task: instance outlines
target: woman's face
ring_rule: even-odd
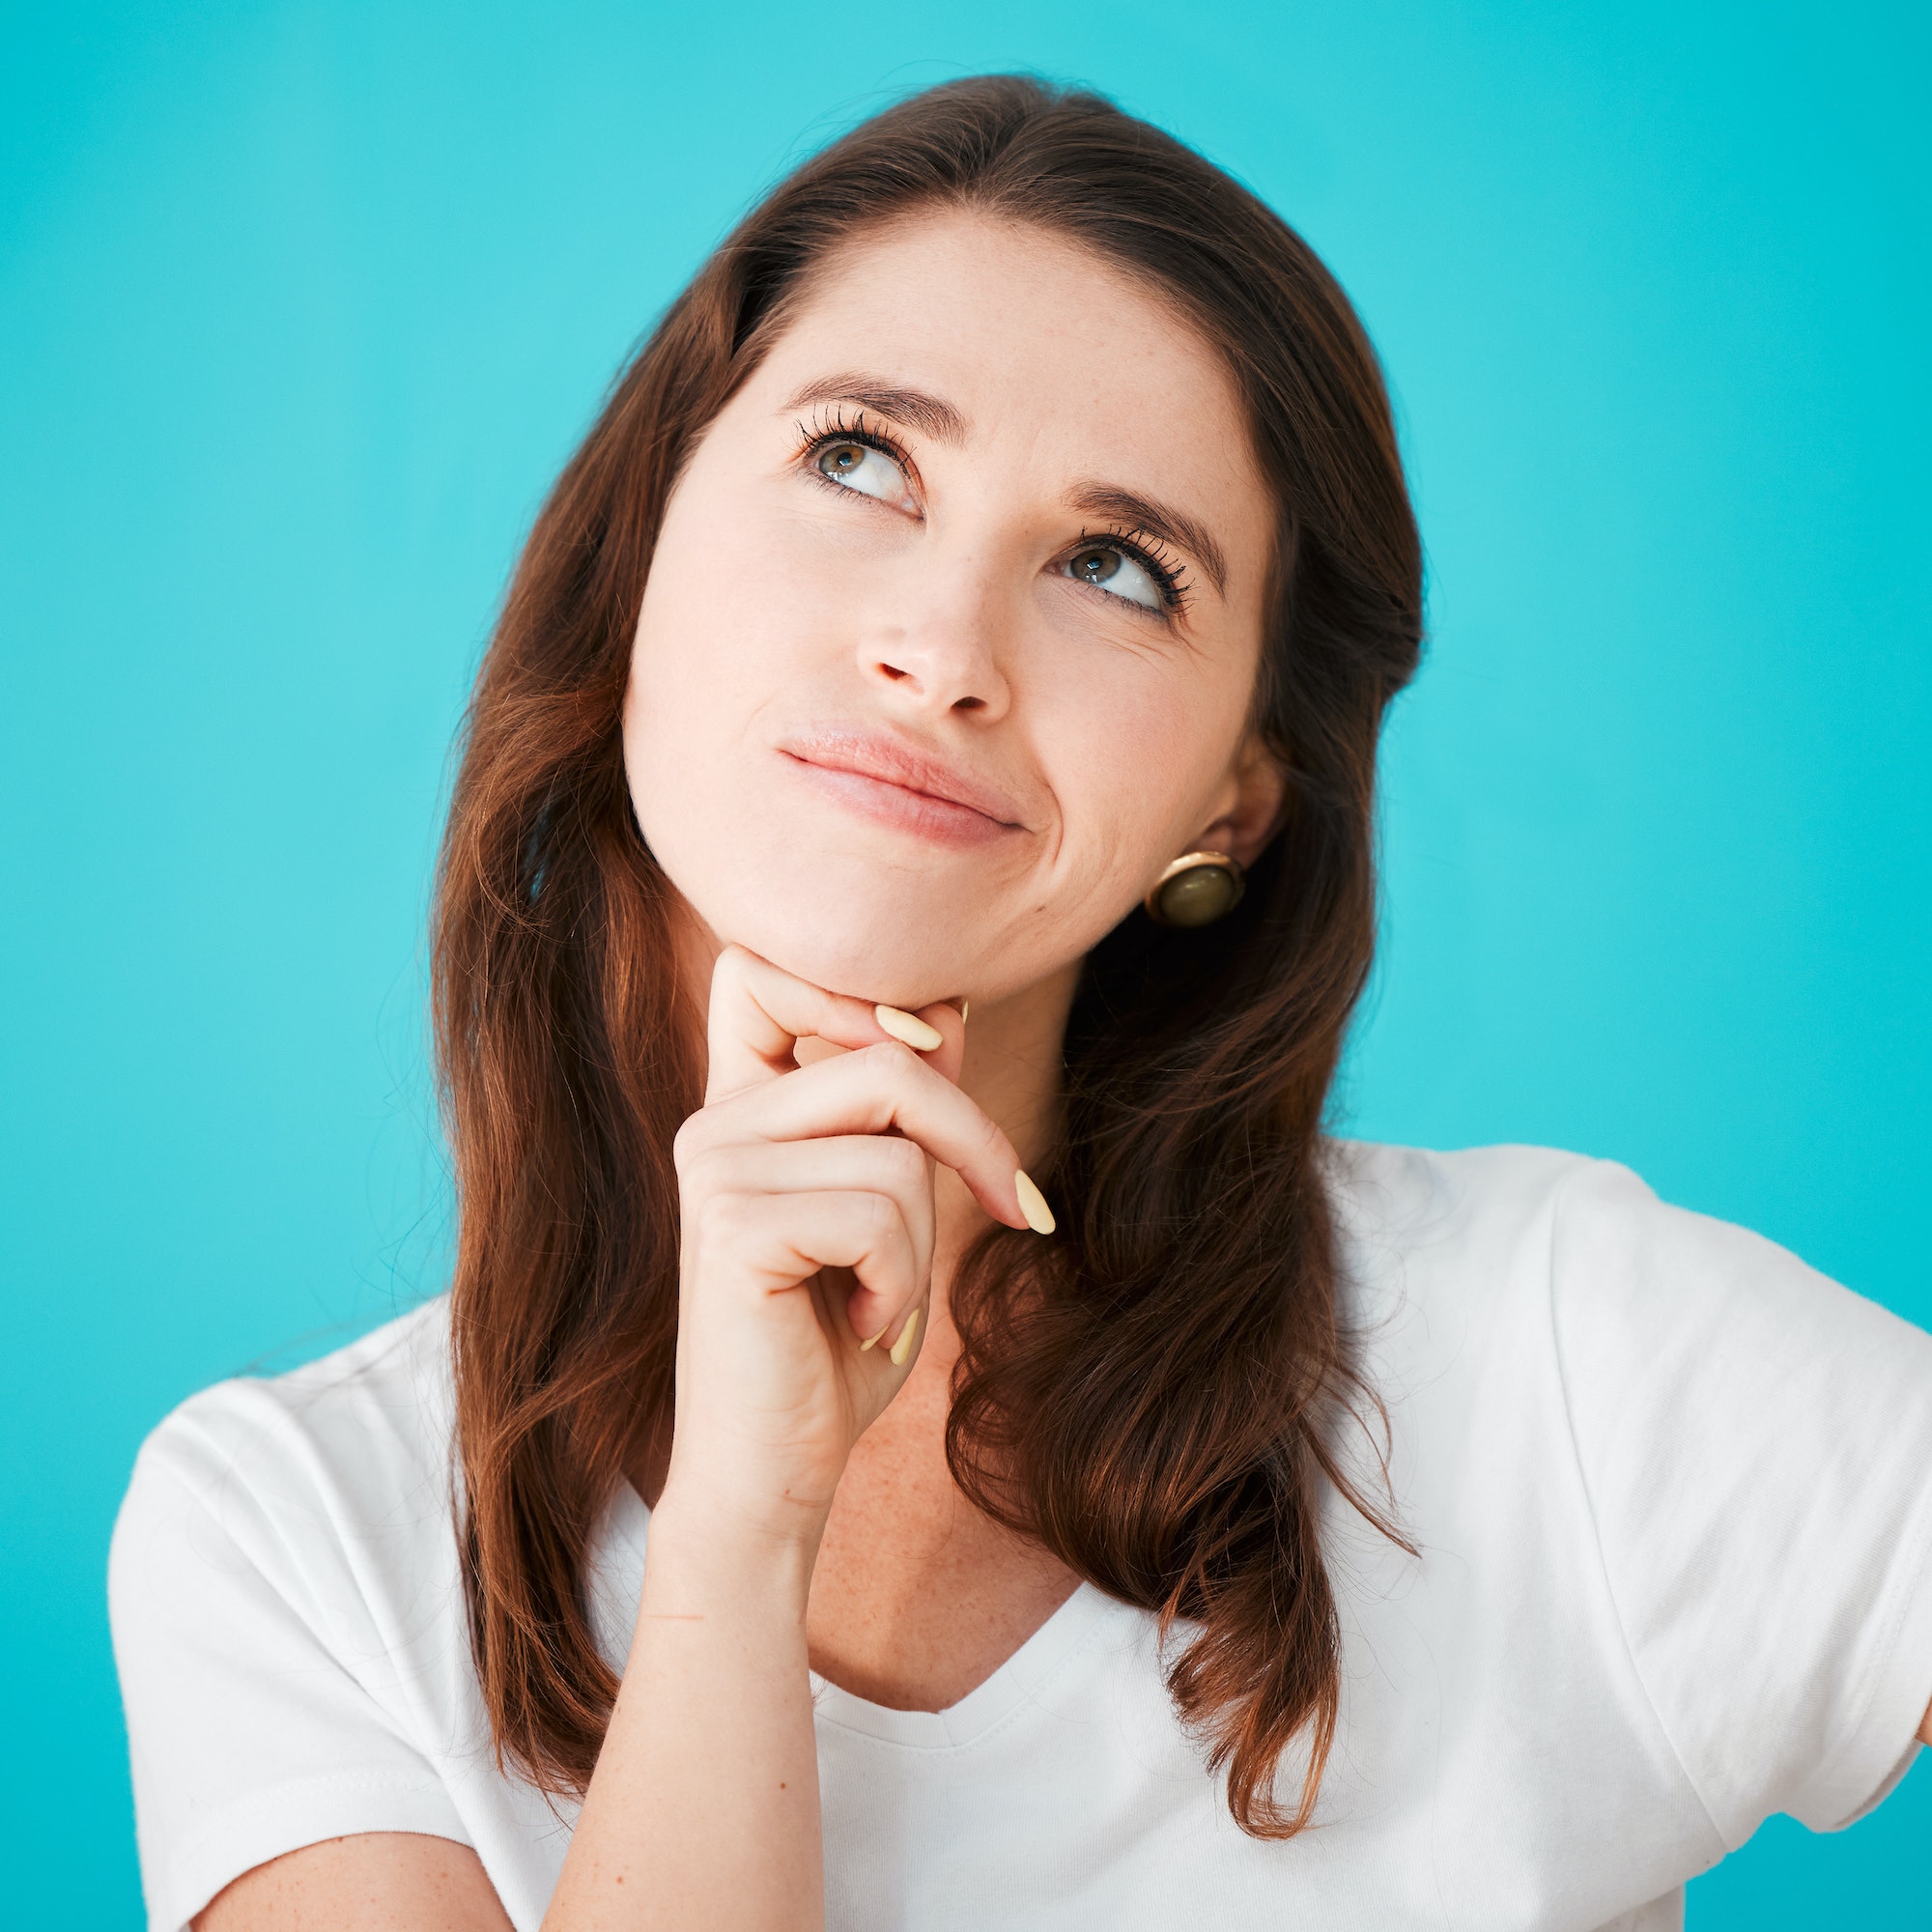
[[[953,213],[896,225],[853,243],[830,260],[771,353],[699,441],[668,507],[639,617],[623,729],[629,781],[642,834],[671,880],[720,940],[738,942],[821,986],[908,1008],[961,995],[991,1002],[1041,981],[1077,959],[1132,908],[1170,859],[1203,843],[1250,859],[1272,826],[1281,781],[1247,735],[1274,518],[1235,388],[1213,351],[1142,287],[1078,244],[1039,230]]]

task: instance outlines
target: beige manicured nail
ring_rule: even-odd
[[[921,1317],[921,1309],[915,1308],[907,1320],[899,1337],[890,1350],[890,1360],[895,1367],[902,1367],[910,1355]]]
[[[875,1019],[885,1032],[911,1047],[922,1052],[930,1051],[943,1043],[943,1037],[937,1029],[915,1015],[890,1006],[878,1005],[875,1009]]]
[[[875,1334],[860,1342],[860,1352],[865,1352],[869,1350],[882,1339],[886,1332],[886,1328],[883,1328]]]
[[[970,1001],[962,999],[959,1009],[960,1016],[963,1025],[969,1017]]]
[[[1024,1170],[1016,1171],[1014,1184],[1019,1206],[1029,1227],[1037,1234],[1051,1235],[1056,1229],[1055,1217],[1040,1191]]]

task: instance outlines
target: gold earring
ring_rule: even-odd
[[[1155,923],[1175,927],[1193,928],[1212,923],[1234,909],[1243,895],[1245,884],[1244,869],[1231,856],[1218,852],[1202,850],[1185,853],[1169,865],[1143,900],[1147,913]]]

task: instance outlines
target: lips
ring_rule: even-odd
[[[942,821],[957,813],[970,813],[984,821],[982,833],[1025,830],[1023,809],[1008,791],[949,760],[883,734],[823,728],[790,737],[777,749],[798,764],[836,781],[840,776],[907,793],[907,806],[916,811],[920,802],[935,810],[934,815]]]

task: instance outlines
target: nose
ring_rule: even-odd
[[[1009,615],[1003,613],[991,571],[965,556],[942,572],[923,571],[916,585],[895,584],[892,602],[859,641],[860,669],[868,681],[890,688],[895,706],[930,721],[946,714],[964,714],[987,723],[1006,715],[1012,699],[1003,663]]]

